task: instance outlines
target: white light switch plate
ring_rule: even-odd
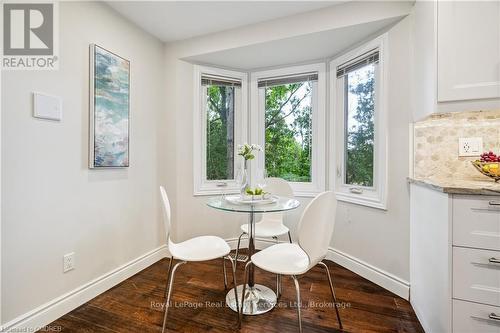
[[[62,117],[62,102],[60,98],[56,96],[52,96],[44,94],[37,92],[33,92],[33,116],[37,118],[61,121]]]
[[[479,156],[482,154],[483,148],[483,141],[481,137],[476,137],[474,138],[459,138],[459,157],[468,157]]]

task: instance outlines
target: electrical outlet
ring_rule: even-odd
[[[63,256],[63,273],[65,273],[75,268],[75,253],[73,252],[71,253],[69,253]]]
[[[476,137],[474,138],[459,138],[459,157],[465,157],[480,156],[482,152],[483,148],[483,141],[481,137]]]

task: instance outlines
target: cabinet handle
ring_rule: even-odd
[[[220,187],[226,187],[229,185],[225,182],[219,182],[215,184],[217,185],[215,186]]]
[[[495,320],[500,321],[500,316],[494,313],[490,313],[488,317],[491,319]]]
[[[489,205],[492,206],[500,206],[500,201],[489,201]]]
[[[500,259],[498,259],[493,257],[489,259],[489,262],[495,264],[500,264]]]

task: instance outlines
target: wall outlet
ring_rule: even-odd
[[[483,148],[483,141],[481,137],[476,137],[474,138],[459,138],[459,157],[466,157],[479,156],[482,154]]]
[[[71,253],[69,253],[63,256],[63,273],[65,273],[75,268],[75,253],[73,252]]]

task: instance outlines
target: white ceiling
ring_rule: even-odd
[[[346,1],[230,1],[216,2],[200,1],[196,2],[180,1],[107,1],[108,5],[143,29],[165,42],[170,42],[208,34],[266,21],[335,5]]]
[[[400,17],[392,18],[325,31],[289,38],[242,47],[204,54],[185,58],[185,60],[197,63],[206,64],[242,70],[252,70],[298,63],[328,58],[338,55],[353,46],[367,39],[374,34],[391,26],[402,18]]]

